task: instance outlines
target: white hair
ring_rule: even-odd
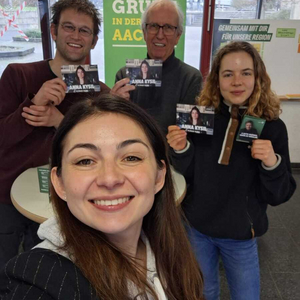
[[[150,4],[149,4],[142,15],[141,20],[143,32],[144,31],[146,30],[146,25],[148,18],[149,12],[154,8],[158,6],[172,5],[175,9],[177,13],[178,20],[177,29],[178,34],[181,35],[183,31],[184,25],[183,26],[184,20],[184,15],[180,7],[176,1],[170,0],[155,0]]]

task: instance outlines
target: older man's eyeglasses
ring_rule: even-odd
[[[153,34],[157,34],[161,27],[163,32],[166,36],[174,35],[174,34],[177,29],[177,27],[169,24],[160,25],[156,23],[146,23],[146,29],[148,33]]]
[[[90,28],[86,27],[77,28],[80,35],[84,37],[88,37],[92,35],[93,33],[93,32]],[[75,32],[75,31],[77,27],[76,27],[69,23],[62,23],[60,24],[65,32],[71,33]]]

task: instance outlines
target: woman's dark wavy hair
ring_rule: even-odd
[[[190,124],[193,124],[192,111],[195,110],[196,110],[198,114],[197,125],[200,125],[201,122],[200,113],[199,109],[195,106],[191,109],[189,116],[189,120]]]
[[[146,64],[148,68],[147,77],[148,78],[149,77],[150,67],[149,62],[148,64],[147,60],[143,60],[140,65],[140,76],[142,77],[143,76],[142,69],[142,65],[145,64]]]
[[[181,211],[176,207],[173,184],[171,175],[167,149],[165,138],[152,118],[138,106],[128,101],[118,97],[107,94],[94,99],[88,98],[81,102],[74,105],[66,115],[59,127],[53,140],[51,162],[51,168],[57,167],[57,175],[61,177],[62,161],[65,140],[69,132],[79,123],[91,118],[110,113],[120,114],[129,117],[141,127],[148,139],[153,150],[158,168],[163,168],[163,160],[166,167],[166,175],[164,187],[155,196],[155,200],[152,208],[144,218],[142,228],[148,238],[156,259],[157,272],[169,300],[182,299],[197,300],[202,299],[203,284],[202,276],[186,235],[181,218]],[[145,272],[135,260],[111,243],[104,234],[80,222],[69,210],[66,202],[59,197],[51,185],[51,199],[56,212],[65,243],[62,249],[68,252],[71,258],[90,282],[100,299],[120,300],[133,299],[128,290],[128,279],[133,282],[141,293],[143,299],[147,299],[145,291],[150,293],[158,300],[157,296],[145,278]]]
[[[86,76],[86,72],[84,68],[83,67],[79,65],[76,69],[75,75],[75,79],[79,82],[80,82],[80,80],[78,76],[77,72],[79,69],[83,71],[84,75],[84,81],[88,80],[87,79]]]
[[[101,23],[101,18],[100,14],[98,10],[92,2],[88,0],[59,0],[53,4],[51,8],[52,12],[52,18],[51,23],[55,25],[56,29],[57,30],[62,12],[67,9],[73,9],[79,13],[82,13],[87,15],[91,17],[93,21],[93,34],[94,38],[99,34]]]
[[[278,118],[281,112],[279,99],[271,89],[271,80],[267,73],[265,65],[260,55],[254,47],[250,43],[242,41],[233,41],[218,50],[213,60],[211,70],[207,78],[203,89],[200,95],[197,99],[197,103],[200,105],[209,106],[213,106],[218,110],[222,96],[219,88],[219,74],[221,62],[225,55],[238,52],[245,52],[250,55],[253,60],[255,81],[254,89],[248,101],[248,108],[246,114],[264,118],[269,121]]]

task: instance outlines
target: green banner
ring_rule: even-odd
[[[140,18],[145,8],[152,2],[149,0],[132,0],[128,1],[120,0],[110,0],[108,1],[103,1],[104,36],[105,69],[105,83],[110,87],[114,86],[115,76],[118,70],[125,65],[127,59],[132,59],[136,58],[141,59],[145,58],[147,54],[147,50],[142,31]],[[184,55],[184,33],[183,33],[176,48],[176,56],[183,61]],[[186,6],[186,0],[177,0],[185,16]]]
[[[244,41],[259,41],[268,42],[272,40],[272,33],[268,33],[270,24],[221,24],[218,26],[218,30],[221,34],[221,40],[222,42],[227,41],[239,40]]]

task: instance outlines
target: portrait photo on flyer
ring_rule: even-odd
[[[62,75],[63,79],[67,86],[67,93],[90,92],[99,92],[100,88],[98,72],[98,65],[62,65],[61,70]]]
[[[213,135],[214,123],[214,107],[210,107],[194,105],[182,104],[177,104],[176,111],[176,123],[180,128],[185,130],[188,132],[196,133],[200,134]]]
[[[137,86],[146,87],[161,87],[162,81],[162,61],[153,59],[126,59],[126,75],[130,80],[130,84]]]
[[[245,115],[242,120],[241,125],[238,132],[236,140],[242,142],[251,143],[253,139],[257,139],[259,138],[265,124],[266,120],[259,118],[251,116]]]

